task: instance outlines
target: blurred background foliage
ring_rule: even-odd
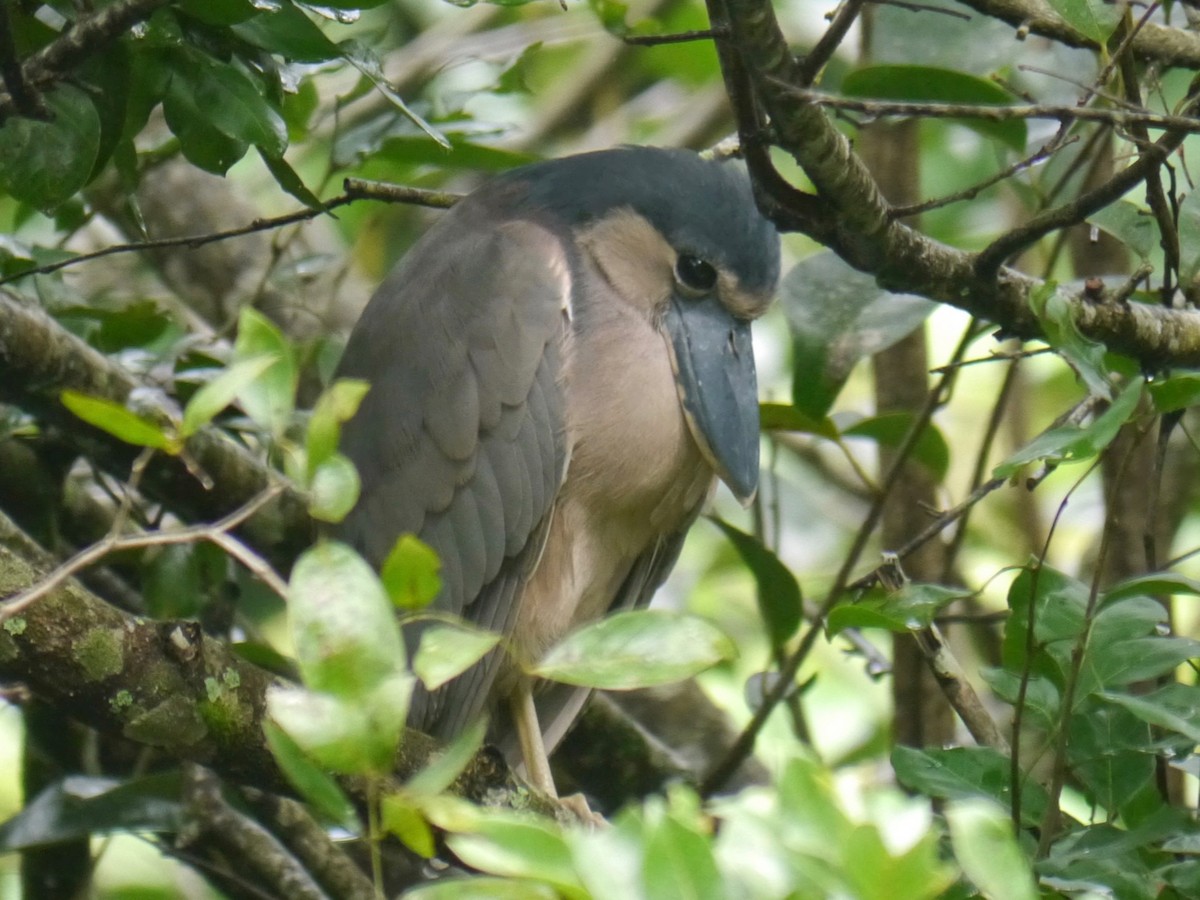
[[[655,604],[705,616],[734,640],[738,655],[701,674],[702,695],[670,704],[715,703],[721,724],[702,736],[689,774],[699,780],[750,717],[798,642],[800,596],[810,617],[834,585],[838,607],[755,746],[757,761],[737,793],[703,805],[691,787],[616,798],[614,828],[589,834],[436,800],[411,800],[416,817],[440,830],[457,860],[489,878],[423,886],[421,896],[714,897],[1200,896],[1200,836],[1194,820],[1200,711],[1194,673],[1200,509],[1195,502],[1194,376],[1183,370],[1144,371],[1063,328],[1023,343],[958,310],[886,291],[805,236],[785,233],[781,299],[754,331],[764,412],[764,489],[749,512],[724,493],[689,538],[681,563]],[[492,174],[529,161],[625,143],[710,147],[735,130],[712,41],[630,42],[709,27],[705,6],[692,0],[485,3],[246,0],[18,3],[3,7],[5,62],[35,60],[70,24],[121,11],[129,21],[58,67],[43,59],[24,98],[11,81],[0,140],[0,287],[184,405],[247,357],[246,343],[285,345],[289,369],[245,374],[227,392],[241,404],[200,413],[291,473],[308,410],[326,387],[347,331],[373,287],[439,212],[417,205],[360,198],[319,214],[355,178],[463,194]],[[181,811],[143,784],[119,810],[72,807],[71,775],[83,796],[107,796],[122,780],[164,766],[151,755],[112,759],[104,742],[13,689],[0,718],[0,848],[45,853],[50,869],[81,868],[71,887],[104,897],[271,895],[270,888],[221,879],[174,844]],[[1135,138],[1107,126],[1042,119],[888,119],[835,115],[896,206],[965,192],[908,220],[934,240],[975,251],[1040,210],[1068,201],[1125,165]],[[868,4],[823,70],[818,89],[837,96],[926,102],[1119,106],[1121,87],[1089,88],[1113,56],[1015,31],[979,9],[940,0],[927,4]],[[89,576],[92,590],[143,615],[197,618],[262,662],[293,651],[280,600],[216,547],[197,543],[122,552]],[[121,503],[121,480],[12,388],[0,409],[0,508],[60,558],[103,537]],[[1192,137],[1167,168],[1179,259],[1166,258],[1144,188],[1025,249],[1016,264],[1048,283],[1044,309],[1092,276],[1118,284],[1144,261],[1156,286],[1190,285],[1200,258],[1200,231],[1187,164]],[[1005,743],[979,747],[926,668],[942,640]],[[981,502],[905,560],[893,583],[848,590],[840,569],[859,579],[994,477]],[[1150,110],[1174,111],[1194,73],[1145,60],[1121,70]],[[799,52],[819,42],[839,4],[781,0],[774,10]],[[1052,2],[1074,32],[1106,41],[1129,12],[1122,4]],[[137,499],[130,515],[141,528],[172,521],[169,505]],[[0,854],[0,896],[20,895],[20,855]],[[220,241],[190,241],[308,208],[311,214]],[[419,853],[421,828],[398,812],[389,828]],[[1149,16],[1187,30],[1189,9],[1152,6]],[[782,152],[774,163],[796,186],[809,187],[805,174]],[[282,420],[254,408],[282,391]],[[78,256],[145,241],[150,245],[72,263]],[[903,448],[898,486],[880,482]],[[1006,756],[1013,735],[1021,735],[1020,770]],[[111,409],[87,420],[118,433]],[[247,338],[247,307],[268,321]],[[1159,302],[1142,280],[1134,302]],[[880,527],[855,540],[877,511]]]

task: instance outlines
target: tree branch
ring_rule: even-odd
[[[1018,30],[1018,39],[1024,39],[1024,33],[1032,33],[1049,38],[1068,46],[1092,49],[1101,49],[1096,42],[1076,31],[1043,0],[958,0],[958,2],[975,10],[986,16],[1004,21]],[[1200,36],[1180,29],[1147,22],[1138,32],[1132,42],[1132,53],[1143,61],[1190,68],[1200,68]]]
[[[27,59],[21,67],[25,88],[37,90],[47,87],[73,66],[85,59],[138,22],[147,18],[159,8],[167,5],[170,0],[121,0],[76,21],[63,31],[60,36]],[[9,116],[20,111],[20,106],[9,93],[0,92],[0,123]]]
[[[65,388],[125,404],[136,398],[141,411],[165,419],[175,414],[169,400],[156,389],[138,382],[132,375],[57,324],[41,310],[13,295],[0,289],[0,399],[35,413],[44,421],[59,426],[86,456],[117,477],[127,477],[138,449],[82,422],[66,410],[58,399]],[[186,520],[212,520],[231,513],[283,478],[259,462],[250,452],[211,427],[189,439],[186,452],[214,482],[214,489],[205,489],[181,459],[158,453],[147,467],[141,489]],[[243,525],[240,533],[261,553],[285,573],[296,555],[312,541],[312,526],[303,496],[295,489],[285,489],[277,499]]]
[[[207,636],[195,622],[152,621],[130,616],[106,603],[71,579],[0,626],[0,682],[18,683],[68,715],[100,731],[160,749],[173,758],[201,763],[229,778],[262,789],[286,793],[290,790],[268,749],[263,732],[267,690],[280,679],[239,657],[223,641]],[[479,802],[512,806],[574,822],[569,809],[519,783],[497,752],[486,748],[477,754],[452,787],[457,794]],[[39,583],[56,562],[8,518],[0,512],[0,593],[17,594]],[[393,771],[397,779],[408,779],[430,762],[440,745],[423,733],[407,730]],[[342,785],[354,796],[363,798],[362,786],[351,780]]]
[[[812,223],[813,204],[807,204],[805,217],[783,215],[776,220],[780,227],[801,230],[830,247],[852,266],[875,276],[879,284],[890,291],[914,293],[954,306],[999,326],[1006,333],[1024,338],[1040,337],[1042,331],[1028,303],[1029,294],[1042,282],[1004,266],[993,276],[977,269],[978,255],[944,245],[895,220],[876,184],[848,142],[817,105],[792,87],[801,84],[799,71],[768,0],[709,0],[710,16],[715,28],[728,27],[732,37],[727,43],[752,76],[756,94],[770,116],[777,143],[794,157],[816,188],[830,214]],[[1085,335],[1139,361],[1145,368],[1200,365],[1200,314],[1132,303],[1106,302],[1113,294],[1105,292],[1098,302],[1077,297],[1071,304],[1076,323]]]

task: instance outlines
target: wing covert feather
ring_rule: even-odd
[[[363,484],[360,501],[338,532],[378,566],[402,532],[415,532],[435,549],[443,561],[443,589],[435,605],[507,634],[512,628],[520,588],[541,551],[547,519],[569,455],[559,383],[561,350],[570,283],[563,249],[555,236],[532,223],[489,221],[487,210],[467,199],[442,219],[386,280],[368,306],[347,347],[338,376],[367,378],[373,383],[355,418],[343,430],[342,450],[357,464]],[[494,657],[432,695],[415,698],[412,724],[445,736],[455,732],[480,710],[500,657]]]

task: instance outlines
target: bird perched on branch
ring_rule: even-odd
[[[534,784],[553,793],[545,758],[582,707],[587,691],[563,685],[532,684],[519,664],[532,662],[572,628],[616,609],[644,606],[672,569],[687,531],[720,477],[744,503],[754,496],[758,475],[758,408],[749,323],[768,307],[779,275],[778,235],[757,210],[744,171],[683,150],[621,148],[530,165],[498,177],[457,204],[421,239],[377,290],[350,338],[338,375],[366,379],[372,387],[343,435],[342,449],[359,468],[362,496],[340,533],[378,566],[402,533],[413,532],[437,551],[444,567],[437,607],[507,636],[508,642],[463,675],[432,693],[418,687],[410,715],[411,726],[446,739],[486,710],[493,715],[491,736],[514,760],[518,746]]]

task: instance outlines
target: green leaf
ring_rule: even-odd
[[[221,26],[242,22],[257,15],[259,11],[251,0],[181,0],[180,9],[188,15],[194,17],[207,24]]]
[[[1035,623],[1035,651],[1049,643],[1073,641],[1081,632],[1089,594],[1089,586],[1049,566],[1031,566],[1021,571],[1011,585],[1008,594],[1008,603],[1011,613],[1006,623],[1001,649],[1004,666],[1011,671],[1019,671],[1029,664],[1026,655],[1031,600],[1034,604],[1033,619]]]
[[[287,133],[282,117],[265,99],[262,88],[236,67],[189,48],[185,44],[171,57],[172,67],[171,91],[186,94],[189,103],[208,117],[211,126],[230,139],[242,145],[254,145],[273,157],[281,157],[287,146]]]
[[[1192,372],[1177,372],[1164,379],[1151,382],[1147,387],[1157,410],[1163,414],[1184,409],[1200,404],[1200,373]]]
[[[285,191],[310,209],[318,210],[323,207],[321,200],[305,185],[303,181],[283,156],[276,156],[260,150],[260,156],[278,185]]]
[[[1200,689],[1192,685],[1170,684],[1149,694],[1137,696],[1113,692],[1102,692],[1095,695],[1104,701],[1121,706],[1143,721],[1183,736],[1194,743],[1200,744]]]
[[[793,399],[796,409],[815,420],[824,419],[854,366],[864,358],[888,348],[918,328],[936,306],[925,298],[888,293],[877,286],[872,276],[854,270],[828,250],[805,258],[788,273],[780,287],[780,298],[793,338]]]
[[[83,421],[129,444],[154,448],[176,456],[183,449],[180,440],[163,426],[129,410],[122,405],[108,399],[86,395],[68,389],[61,392],[60,399],[64,406]]]
[[[370,691],[349,696],[342,696],[290,686],[278,685],[271,687],[267,696],[267,708],[271,719],[281,727],[311,759],[327,770],[349,775],[385,774],[391,771],[408,712],[414,680],[406,673],[394,673]]]
[[[955,600],[966,596],[965,591],[934,584],[908,583],[898,590],[885,596],[868,597],[855,603],[840,603],[829,615],[827,630],[832,636],[848,628],[882,628],[897,632],[913,631],[928,627],[940,610]]]
[[[352,379],[339,379],[327,388],[320,396],[315,404],[307,426],[305,447],[307,456],[308,478],[312,477],[313,472],[336,453],[340,441],[341,425],[353,417],[369,389],[368,382]]]
[[[1161,236],[1156,222],[1150,211],[1126,200],[1120,200],[1105,207],[1087,219],[1089,223],[1108,233],[1134,251],[1141,259],[1146,260],[1160,247]]]
[[[1084,336],[1075,323],[1072,301],[1054,282],[1047,282],[1030,293],[1029,306],[1039,321],[1048,344],[1058,351],[1079,376],[1093,396],[1112,399],[1114,387],[1110,379],[1105,346]]]
[[[760,403],[760,428],[764,431],[788,431],[812,434],[835,441],[839,436],[837,428],[828,416],[818,419],[811,417],[795,406],[785,404],[767,403]]]
[[[626,21],[628,13],[628,5],[618,0],[588,0],[588,5],[606,31],[617,37],[621,37],[629,33],[630,29]]]
[[[1008,757],[990,748],[981,747],[919,750],[898,745],[892,752],[892,763],[898,780],[907,787],[928,796],[948,800],[984,798],[996,802],[1004,809],[1009,809],[1011,792],[1010,763]],[[1048,803],[1044,790],[1033,779],[1026,779],[1022,786],[1022,822],[1027,825],[1036,825],[1043,815]]]
[[[1118,583],[1103,593],[1102,605],[1107,605],[1129,597],[1147,597],[1170,596],[1184,594],[1200,596],[1200,582],[1178,573],[1168,572],[1158,572],[1133,577]]]
[[[381,805],[381,823],[384,830],[398,838],[406,847],[425,859],[431,859],[436,853],[436,842],[432,829],[418,808],[405,797],[393,794],[383,798]]]
[[[646,896],[661,900],[720,900],[726,895],[709,839],[668,811],[655,815],[656,804],[648,808],[648,831],[645,843],[643,870],[643,880]]]
[[[177,771],[120,781],[112,778],[77,775],[69,775],[46,786],[15,815],[0,825],[0,852],[14,852],[122,832],[176,832],[182,823],[184,815],[179,801],[180,781]]]
[[[1040,895],[1029,863],[1018,845],[1007,812],[988,801],[979,799],[964,799],[947,805],[946,814],[956,859],[967,875],[985,897],[995,900],[1036,900]]]
[[[1188,638],[1178,637],[1152,636],[1115,642],[1087,659],[1098,686],[1115,687],[1155,678],[1169,673],[1190,660],[1200,657],[1200,642]],[[1091,685],[1084,683],[1083,688],[1088,689]]]
[[[886,100],[985,106],[1007,106],[1017,98],[994,81],[959,71],[920,65],[884,64],[863,67],[850,72],[843,81],[840,92],[846,95]],[[960,123],[983,135],[1000,141],[1022,154],[1028,141],[1025,121],[1018,119],[1003,121],[964,117]]]
[[[266,721],[263,726],[268,745],[280,768],[291,784],[320,815],[353,833],[361,832],[361,828],[354,806],[335,780],[314,764],[288,734],[272,722]]]
[[[1070,732],[1067,744],[1068,762],[1073,777],[1079,781],[1092,802],[1107,810],[1115,812],[1125,806],[1129,799],[1152,784],[1156,767],[1155,756],[1144,751],[1151,743],[1150,728],[1125,709],[1090,699],[1078,706],[1069,721]]]
[[[1049,0],[1050,6],[1074,29],[1099,44],[1104,45],[1112,34],[1120,20],[1123,9],[1100,0]]]
[[[464,624],[457,625],[430,624],[422,630],[420,643],[413,660],[413,670],[428,690],[433,691],[468,669],[480,660],[500,642],[501,636],[493,632],[472,628]]]
[[[1078,462],[1092,459],[1111,442],[1119,430],[1135,413],[1142,391],[1143,379],[1137,378],[1126,386],[1104,412],[1086,426],[1066,425],[1046,431],[994,469],[993,477],[1010,477],[1026,465],[1036,461],[1044,461],[1051,464]]]
[[[728,636],[707,621],[689,615],[661,610],[642,610],[621,612],[580,628],[548,651],[530,673],[550,680],[609,690],[626,690],[670,683],[692,676],[736,655],[736,648]]]
[[[756,581],[759,612],[774,648],[781,648],[792,638],[798,629],[803,617],[801,587],[791,572],[770,549],[755,537],[739,530],[719,519],[713,518],[714,522],[732,543]]]
[[[379,58],[372,50],[356,40],[347,40],[339,44],[343,57],[373,84],[383,97],[405,117],[445,150],[451,150],[451,145],[447,138],[410,108],[389,83],[384,73]]]
[[[288,592],[288,615],[297,661],[306,686],[352,700],[370,692],[405,666],[405,650],[393,609],[379,580],[368,564],[347,545],[325,540],[302,554],[293,569]]]
[[[206,171],[223,176],[230,167],[244,156],[248,148],[248,143],[228,135],[215,124],[197,98],[194,84],[178,70],[187,66],[185,62],[171,59],[170,73],[162,103],[163,115],[169,129],[179,140],[180,148],[188,161]]]
[[[391,601],[397,607],[407,610],[425,609],[436,597],[442,588],[441,563],[434,550],[414,535],[405,533],[399,537],[381,567],[380,577]]]
[[[339,453],[324,461],[313,474],[308,486],[308,507],[310,515],[316,520],[333,523],[341,522],[354,507],[359,497],[361,485],[358,473],[350,459]]]
[[[914,413],[900,411],[863,419],[842,429],[843,437],[863,437],[873,439],[881,445],[894,449],[902,444],[915,418]],[[944,481],[950,465],[950,453],[948,445],[938,428],[931,422],[927,422],[912,448],[911,458],[925,466],[939,483]]]
[[[287,0],[276,9],[265,11],[233,26],[231,31],[244,41],[293,62],[318,63],[340,58],[341,51],[312,20]]]
[[[237,394],[240,404],[252,420],[275,436],[281,436],[290,424],[299,378],[298,369],[291,345],[276,326],[257,310],[247,306],[243,308],[239,316],[238,332],[234,350],[235,360],[271,357],[273,363],[256,378],[245,385]]]
[[[431,884],[425,884],[404,892],[405,900],[561,900],[561,894],[548,885],[531,880],[473,876],[464,878],[447,878]]]
[[[1184,284],[1193,283],[1200,272],[1200,190],[1190,190],[1179,205],[1178,220],[1178,235],[1180,247],[1180,262],[1179,281]]]
[[[48,121],[39,121],[19,116],[9,116],[0,129],[0,190],[42,211],[52,210],[81,190],[92,176],[99,151],[101,138],[101,122],[95,106],[84,91],[70,84],[59,84],[43,98],[53,118]]]
[[[497,78],[493,93],[498,94],[531,94],[531,90],[527,80],[529,72],[535,61],[541,54],[544,44],[540,40],[527,45],[514,60],[513,59]]]
[[[180,431],[183,437],[190,437],[206,425],[236,399],[239,394],[276,362],[273,356],[260,356],[235,362],[195,392],[185,407]]]
[[[410,797],[434,797],[449,789],[454,782],[483,746],[487,729],[486,717],[477,717],[468,727],[441,750],[426,766],[405,784],[406,795]]]
[[[471,833],[452,834],[447,836],[446,843],[453,853],[467,865],[485,872],[506,877],[535,879],[551,885],[567,898],[584,898],[586,894],[574,870],[569,849],[557,829],[542,820],[494,811],[492,815],[481,819]]]

